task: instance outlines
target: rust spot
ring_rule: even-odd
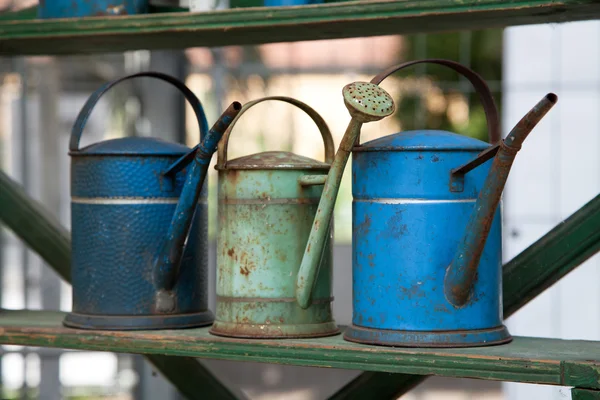
[[[367,234],[369,232],[372,221],[370,215],[366,214],[368,215],[365,215],[365,219],[360,225],[359,223],[358,229],[364,233],[365,234]]]
[[[287,255],[284,251],[280,251],[278,250],[275,252],[276,254],[277,259],[283,263],[287,262]]]
[[[391,233],[394,238],[399,238],[404,235],[406,235],[408,231],[408,227],[407,224],[403,224],[399,222],[402,220],[401,212],[390,218],[390,219],[389,223],[393,226],[391,226]]]
[[[238,183],[240,176],[240,170],[236,170],[234,169],[228,171],[228,175],[227,178],[233,187],[234,186]]]
[[[373,261],[375,257],[375,255],[371,253],[367,257],[369,261],[369,265],[371,268],[375,267],[375,265]]]
[[[242,252],[241,256],[240,257],[240,273],[246,277],[255,269],[255,265],[246,252]],[[236,262],[237,260],[237,255],[236,257]]]
[[[310,253],[311,245],[309,242],[307,248],[306,252],[309,253]]]
[[[227,254],[232,258],[234,257],[235,253],[235,251],[233,247],[231,248],[227,251]]]
[[[437,155],[433,155],[431,160],[433,161],[431,162],[439,162],[440,160],[440,159]]]

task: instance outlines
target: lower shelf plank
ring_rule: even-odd
[[[508,345],[461,349],[414,349],[361,345],[344,341],[341,335],[326,338],[312,339],[257,340],[224,338],[210,335],[207,328],[176,330],[128,332],[94,331],[70,329],[62,326],[63,313],[40,311],[11,311],[5,310],[0,312],[0,344],[6,344],[145,354],[156,354],[240,361],[250,361],[305,366],[426,375],[434,375],[581,387],[586,388],[600,388],[600,342],[517,337]]]

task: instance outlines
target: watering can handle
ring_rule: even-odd
[[[202,140],[208,132],[208,123],[201,102],[191,90],[183,83],[179,80],[169,75],[157,72],[139,72],[141,73],[132,74],[104,84],[91,95],[86,102],[79,113],[72,129],[69,145],[69,151],[78,151],[80,139],[84,128],[90,116],[93,109],[102,95],[114,86],[123,81],[138,77],[148,77],[160,79],[171,84],[181,91],[192,107],[196,116],[200,129],[200,140]]]
[[[282,101],[293,105],[299,108],[307,114],[316,124],[321,134],[324,143],[325,157],[325,162],[331,164],[334,157],[334,145],[331,133],[324,119],[312,108],[306,104],[298,100],[284,96],[269,96],[248,102],[244,104],[241,110],[237,115],[223,136],[222,140],[218,143],[217,164],[217,168],[225,168],[227,161],[227,154],[229,137],[234,126],[239,118],[250,108],[255,105],[264,101],[273,100]]]
[[[501,139],[499,118],[497,108],[490,90],[488,86],[481,76],[472,70],[463,65],[453,61],[441,59],[423,59],[395,65],[383,71],[374,77],[370,82],[379,85],[385,78],[398,71],[417,64],[426,63],[436,64],[448,67],[454,70],[469,80],[474,87],[479,96],[483,106],[487,121],[488,129],[488,139],[491,144],[495,144]]]

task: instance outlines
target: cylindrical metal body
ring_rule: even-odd
[[[155,264],[168,238],[169,226],[190,214],[173,217],[187,178],[187,169],[182,162],[178,172],[166,173],[175,162],[194,152],[185,146],[152,138],[128,137],[104,141],[80,149],[79,144],[82,133],[96,103],[106,91],[122,81],[138,77],[150,77],[170,83],[182,92],[194,110],[203,140],[209,130],[202,106],[196,96],[180,81],[168,75],[154,72],[142,72],[106,83],[93,93],[82,108],[73,126],[69,147],[71,158],[71,200],[73,309],[63,320],[66,326],[87,329],[115,329],[122,330],[179,328],[204,325],[212,323],[213,315],[207,308],[207,191],[204,183],[194,208],[198,178],[190,176],[190,181],[195,181],[187,189],[193,215],[186,246],[173,278],[157,279]],[[168,291],[169,306],[157,305],[157,301],[164,290]]]
[[[332,316],[332,263],[331,232],[323,255],[311,305],[308,309],[303,309],[297,304],[295,296],[296,278],[322,190],[322,185],[303,186],[298,182],[301,176],[327,173],[328,165],[319,163],[315,168],[283,169],[235,169],[236,163],[245,164],[250,160],[246,157],[228,162],[227,169],[219,171],[219,195],[218,205],[219,227],[217,242],[217,297],[216,316],[211,333],[241,337],[303,337],[320,336],[338,332]],[[290,165],[290,158],[299,157],[288,153],[262,153],[250,157],[272,166]]]
[[[218,335],[236,337],[256,338],[315,337],[331,335],[339,332],[332,316],[332,228],[329,229],[310,306],[303,308],[296,302],[296,281],[308,238],[334,153],[331,135],[324,121],[317,112],[302,102],[286,97],[266,97],[245,104],[237,118],[254,105],[267,100],[283,101],[295,105],[308,114],[319,128],[325,145],[325,163],[287,152],[264,152],[227,161],[228,141],[234,122],[219,144],[217,168],[219,172],[217,258],[217,301],[214,324],[209,332]]]
[[[148,0],[84,0],[40,0],[38,8],[38,17],[42,19],[65,18],[71,18],[95,16],[108,16],[129,15],[146,13],[148,8]]]
[[[484,142],[447,132],[437,131],[414,131],[395,134],[354,147],[353,156],[353,326],[346,332],[345,339],[362,342],[391,345],[423,347],[474,346],[509,340],[510,336],[502,324],[501,239],[500,208],[496,212],[478,269],[478,276],[468,301],[463,307],[455,307],[445,298],[444,277],[462,239],[477,198],[492,163],[488,161],[464,176],[463,191],[451,191],[450,170],[471,160],[490,145]]]
[[[186,169],[177,174],[174,179],[163,177],[162,173],[189,149],[185,146],[149,138],[124,138],[103,142],[71,153],[71,179],[73,312],[66,319],[66,325],[80,328],[117,329],[142,329],[194,326],[210,322],[213,316],[207,308],[207,220],[206,187],[201,193],[180,268],[180,274],[173,289],[176,301],[176,310],[168,314],[157,313],[154,308],[156,288],[153,281],[153,260],[165,239],[185,180]]]

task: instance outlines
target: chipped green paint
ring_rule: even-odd
[[[589,369],[589,363],[600,363],[600,347],[596,342],[586,341],[517,337],[509,345],[454,349],[415,349],[368,346],[347,342],[339,335],[324,338],[308,339],[280,339],[276,340],[223,338],[209,334],[208,328],[156,331],[131,331],[123,332],[76,330],[63,327],[61,323],[64,314],[59,312],[31,311],[4,311],[0,321],[0,343],[11,344],[132,353],[168,355],[240,361],[249,361],[302,366],[335,368],[421,375],[433,375],[556,385],[564,385],[567,364],[570,368],[580,367],[578,381],[590,388],[599,388],[600,384],[596,380],[597,372]]]
[[[568,361],[564,361],[562,367],[564,372],[562,386],[571,386],[583,388],[600,388],[600,361],[595,359],[593,357],[589,357],[580,362],[575,363]]]
[[[214,324],[210,332],[217,335],[252,338],[309,337],[325,336],[340,333],[332,317],[332,263],[331,230],[328,230],[323,257],[319,259],[319,270],[312,305],[305,309],[299,306],[295,298],[298,271],[306,243],[323,189],[323,184],[334,155],[333,139],[325,121],[317,112],[306,104],[288,97],[276,96],[262,98],[246,103],[219,144],[217,167],[219,173],[217,255],[217,301]],[[320,132],[324,145],[325,162],[282,151],[270,151],[227,160],[228,142],[235,124],[242,114],[255,105],[268,100],[282,101],[298,107],[310,116]],[[238,137],[243,137],[243,132],[237,132]]]
[[[400,1],[377,0],[365,2],[353,1],[304,6],[235,9],[198,13],[167,13],[120,17],[107,19],[97,18],[38,21],[0,21],[0,55],[81,54],[145,49],[150,50],[210,46],[242,45],[355,37],[478,29],[540,23],[549,23],[597,19],[600,15],[600,2],[593,0],[520,0],[412,0]]]

